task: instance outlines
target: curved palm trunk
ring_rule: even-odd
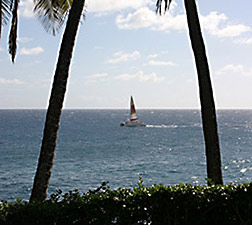
[[[221,160],[219,143],[217,127],[216,114],[215,106],[212,89],[209,68],[205,48],[200,26],[195,0],[184,0],[186,11],[190,38],[193,51],[195,59],[198,76],[199,87],[201,107],[202,119],[205,142],[207,165],[207,173],[208,177],[216,184],[223,184],[221,166]]]
[[[69,69],[76,37],[85,2],[85,0],[74,0],[69,14],[60,49],[58,60],[54,77],[54,80],[47,112],[42,143],[38,165],[34,181],[32,192],[30,197],[30,201],[45,201],[47,194],[49,185],[49,181],[52,171],[54,156],[55,149],[56,145],[57,135],[59,127],[60,118],[67,86],[67,81],[69,73]]]

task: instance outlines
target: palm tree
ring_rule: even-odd
[[[42,143],[38,165],[34,181],[32,192],[30,197],[30,201],[42,201],[46,199],[53,163],[60,118],[64,100],[72,55],[76,37],[85,2],[85,0],[35,0],[35,7],[34,9],[45,28],[49,32],[56,33],[62,25],[69,9],[70,8],[68,19],[62,41],[57,64],[54,76],[54,80],[47,112]],[[12,12],[12,20],[9,38],[9,53],[11,54],[13,64],[15,59],[17,46],[16,42],[17,38],[18,6],[19,0],[0,0],[0,38],[1,36],[1,30],[3,23],[7,23]]]
[[[12,6],[11,0],[0,0],[0,37],[1,39],[2,27],[2,26],[6,24],[8,21],[10,17],[11,11],[11,7],[12,9],[11,4]]]
[[[55,72],[53,84],[47,112],[40,155],[37,168],[32,191],[30,198],[30,201],[44,201],[46,198],[48,190],[50,177],[52,172],[53,163],[58,131],[59,128],[60,118],[67,86],[67,82],[69,74],[69,69],[76,37],[84,6],[86,0],[75,0],[72,4],[69,14],[61,45]]]
[[[16,53],[17,43],[16,45],[17,35],[18,15],[18,6],[19,0],[0,0],[0,39],[1,37],[2,26],[8,22],[10,18],[11,17],[12,17],[11,28],[10,27],[9,40],[9,53],[10,53],[12,58],[12,62],[14,62]]]
[[[17,46],[16,42],[17,38],[17,34],[18,18],[18,8],[19,0],[14,0],[14,3],[12,9],[12,20],[10,32],[9,37],[9,54],[10,52],[12,59],[13,64],[15,59],[16,54],[16,50]]]
[[[65,16],[72,4],[72,0],[35,0],[36,4],[35,9],[45,28],[49,32],[51,31],[54,35],[59,29],[63,24]],[[0,39],[1,37],[1,30],[3,25],[7,23],[10,19],[12,17],[11,25],[9,35],[9,51],[13,64],[15,61],[17,46],[17,39],[18,17],[18,10],[19,0],[0,0]]]
[[[8,22],[10,15],[10,4],[9,0],[0,0],[0,37],[1,39],[2,26]]]
[[[223,184],[221,165],[221,159],[217,125],[215,104],[213,94],[207,57],[204,42],[201,31],[196,4],[194,0],[184,0],[190,37],[192,49],[194,54],[198,77],[200,98],[203,129],[204,136],[205,142],[205,148],[207,163],[207,175],[210,180],[216,184]],[[157,0],[157,12],[161,13],[162,0]],[[172,0],[165,0],[165,10],[169,9]]]

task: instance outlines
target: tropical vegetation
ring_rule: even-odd
[[[10,19],[12,16],[11,29],[10,27],[9,40],[9,53],[10,53],[12,58],[12,62],[14,62],[16,53],[17,44],[16,43],[17,39],[17,35],[18,15],[18,5],[19,1],[17,0],[0,0],[0,37],[1,39],[2,27],[3,25],[7,24],[7,23]]]
[[[47,32],[52,32],[55,36],[55,34],[60,28],[63,24],[67,13],[72,4],[72,0],[35,0],[34,3],[35,5],[34,10]],[[17,49],[18,25],[18,12],[19,0],[0,0],[0,39],[1,37],[2,26],[8,23],[11,18],[10,30],[9,35],[9,52],[11,56],[12,62],[14,63],[16,55]]]
[[[184,184],[172,186],[154,185],[151,187],[144,187],[140,179],[137,187],[133,188],[120,188],[116,190],[112,190],[104,184],[96,190],[91,190],[86,193],[81,193],[76,190],[65,193],[59,191],[43,202],[27,202],[19,199],[15,202],[4,202],[0,203],[0,224],[5,225],[63,225],[76,224],[109,225],[113,224],[122,225],[150,224],[157,225],[220,225],[247,225],[252,224],[252,183],[238,184],[202,186],[198,185],[197,186]]]

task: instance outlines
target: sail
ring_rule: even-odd
[[[124,122],[122,122],[121,121],[120,126],[133,127],[137,127],[142,126],[142,127],[146,126],[143,122],[139,121],[137,116],[134,103],[133,98],[134,97],[130,96],[130,119]]]
[[[135,108],[133,98],[131,95],[130,108],[130,121],[138,120],[138,119]]]

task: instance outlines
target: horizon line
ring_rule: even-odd
[[[61,110],[127,110],[130,108],[126,107],[82,107],[67,107],[69,108],[64,108]],[[137,110],[202,110],[199,108],[184,108],[176,107],[178,108],[168,107],[137,107]],[[49,108],[45,108],[33,107],[35,108],[29,107],[18,107],[16,108],[0,108],[0,110],[46,110]],[[224,108],[216,108],[216,110],[252,110],[252,108],[235,108],[229,107],[231,108],[226,107]]]

